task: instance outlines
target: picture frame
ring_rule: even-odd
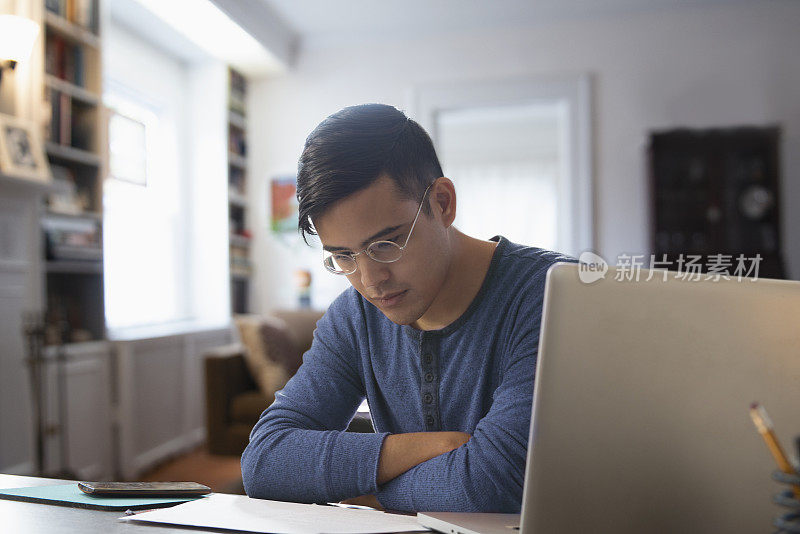
[[[280,175],[272,178],[270,184],[271,228],[274,233],[285,234],[297,231],[298,227],[298,202],[296,196],[296,175]]]
[[[39,132],[32,122],[24,119],[8,115],[0,114],[0,173],[10,177],[23,179],[41,183],[49,183],[52,177]]]

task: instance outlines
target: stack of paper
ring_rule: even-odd
[[[208,528],[228,529],[261,533],[288,534],[362,534],[391,533],[428,530],[417,522],[416,517],[369,510],[350,509],[320,505],[292,503],[249,498],[245,496],[221,494],[214,494],[198,500],[166,509],[147,512],[121,518],[125,521],[142,521]]]

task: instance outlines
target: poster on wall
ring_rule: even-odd
[[[296,232],[298,228],[298,203],[296,197],[296,176],[291,175],[273,177],[270,184],[271,208],[271,227],[274,232],[279,233],[283,233]]]

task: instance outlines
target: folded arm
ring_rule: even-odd
[[[470,435],[457,432],[429,432],[391,435],[387,433],[361,434],[344,431],[365,395],[359,354],[352,333],[336,327],[326,316],[319,324],[313,347],[305,355],[303,365],[261,417],[252,432],[250,442],[242,456],[242,474],[247,494],[253,497],[304,502],[322,502],[374,495],[386,509],[517,512],[520,508],[529,428],[538,332],[529,331],[505,358],[501,383],[493,394],[491,408]]]
[[[420,432],[416,433],[394,434],[386,437],[379,457],[377,483],[381,485],[386,483],[416,466],[435,457],[452,451],[464,444],[470,439],[471,435],[461,432]]]
[[[350,433],[345,430],[365,395],[360,373],[354,334],[344,322],[334,320],[335,316],[346,311],[338,311],[336,301],[318,324],[311,349],[305,353],[303,364],[282,390],[276,393],[275,402],[263,413],[251,432],[250,441],[241,458],[243,482],[247,493],[251,497],[300,502],[327,502],[376,491],[378,458],[387,433]]]
[[[263,413],[251,433],[249,443],[242,456],[242,475],[247,494],[252,497],[303,502],[323,502],[346,499],[377,492],[379,484],[383,484],[423,462],[457,448],[469,439],[469,435],[458,432],[411,433],[407,434],[369,433],[350,433],[345,430],[365,395],[356,337],[346,321],[335,321],[336,317],[348,313],[336,307],[344,304],[341,300],[334,303],[318,325],[311,348],[304,356],[304,362],[296,374],[276,396],[275,402]]]
[[[535,351],[518,359],[505,370],[503,381],[495,392],[491,408],[474,430],[472,437],[461,446],[417,465],[382,485],[375,495],[382,506],[388,509],[422,511],[519,512],[522,495],[531,409]]]
[[[462,432],[420,432],[416,433],[393,434],[386,437],[380,454],[378,468],[378,485],[386,483],[412,468],[439,455],[451,452],[467,442],[472,436]],[[384,508],[374,495],[364,495],[347,499],[342,503],[361,505],[380,509]]]

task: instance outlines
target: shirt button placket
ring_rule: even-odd
[[[421,345],[421,368],[422,372],[421,395],[423,403],[423,417],[426,431],[435,431],[441,428],[438,418],[438,400],[437,389],[438,387],[436,357],[433,351],[432,341],[423,334]]]

